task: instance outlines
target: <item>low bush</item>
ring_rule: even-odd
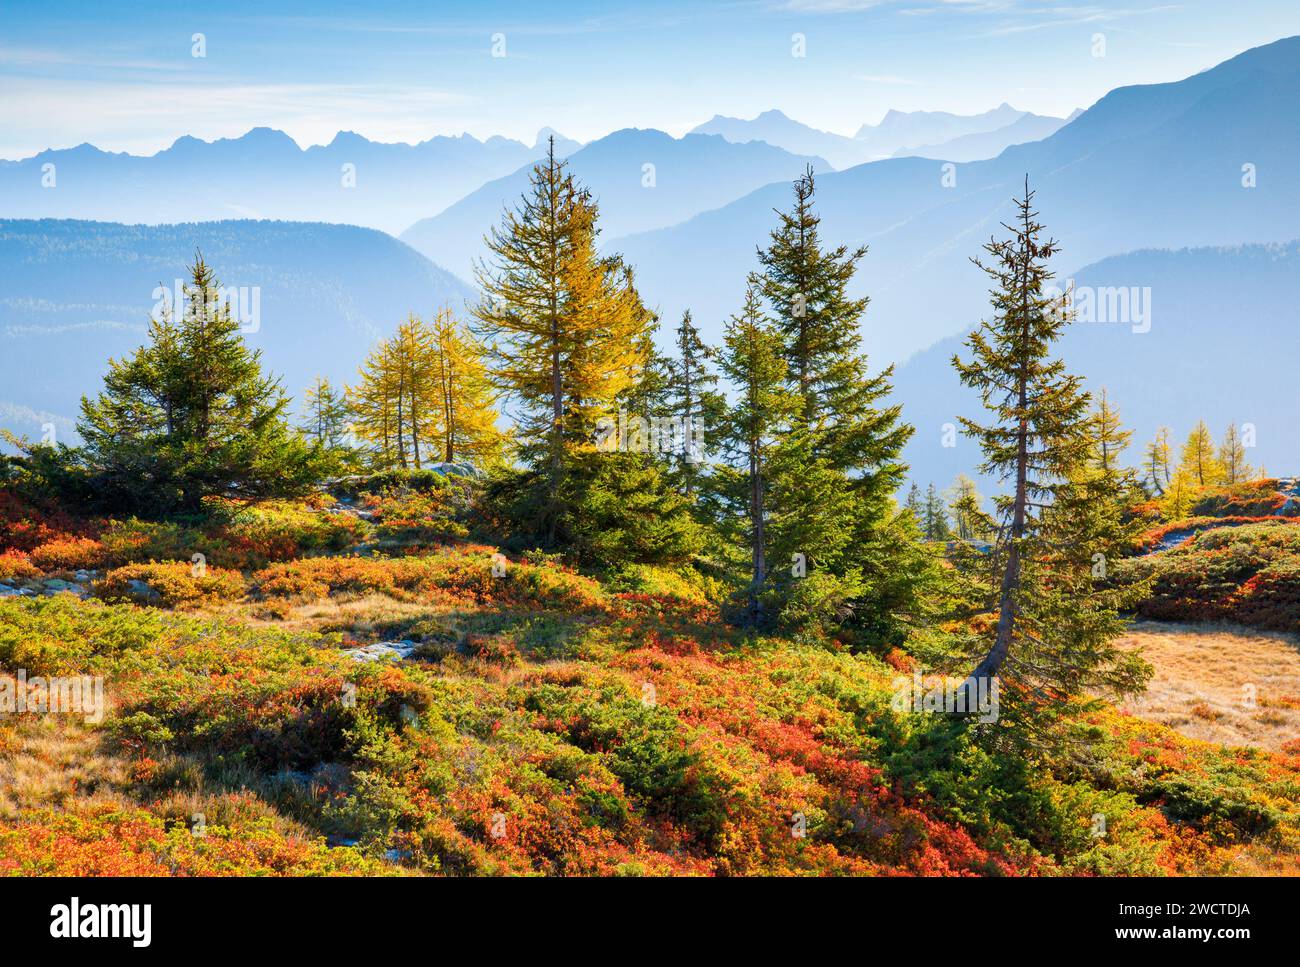
[[[168,562],[128,565],[113,569],[92,586],[96,596],[108,601],[135,601],[141,603],[156,603],[170,607],[190,607],[236,600],[242,597],[245,591],[243,578],[238,571],[208,566],[201,567],[183,562]]]
[[[1120,584],[1151,578],[1151,590],[1137,606],[1137,613],[1146,618],[1176,621],[1229,621],[1269,630],[1300,631],[1300,528],[1289,521],[1245,522],[1199,531],[1177,547],[1119,562],[1113,575]]]
[[[503,556],[494,560],[489,548],[466,547],[423,557],[389,558],[340,557],[308,559],[273,565],[253,575],[253,591],[264,598],[312,600],[329,595],[361,595],[376,593],[407,601],[440,599],[455,602],[584,610],[603,606],[605,599],[595,581],[557,567],[508,562]]]
[[[30,561],[42,571],[55,571],[100,568],[110,559],[101,541],[85,537],[66,537],[53,540],[40,545],[30,552]]]
[[[40,576],[40,570],[31,561],[28,555],[24,552],[13,549],[8,549],[0,553],[0,581],[9,581],[26,579]]]

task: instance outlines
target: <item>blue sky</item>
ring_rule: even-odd
[[[435,134],[503,135],[530,140],[544,124],[586,141],[622,127],[657,127],[678,135],[716,113],[748,117],[772,106],[815,126],[849,135],[890,108],[975,113],[1008,101],[1022,109],[1061,115],[1089,105],[1115,86],[1177,79],[1213,65],[1247,48],[1300,32],[1300,4],[1296,0],[1057,2],[1046,0],[744,0],[649,3],[431,2],[273,4],[232,0],[215,9],[187,9],[182,4],[3,0],[0,28],[0,159],[89,141],[107,149],[151,154],[184,133],[209,138],[237,135],[258,124],[282,128],[302,144],[327,142],[340,128],[385,141],[418,141]],[[205,34],[206,58],[190,56],[194,33]],[[806,37],[806,57],[791,56],[794,33]],[[493,34],[505,34],[505,57],[492,57]],[[1095,34],[1105,35],[1105,57],[1093,57]]]

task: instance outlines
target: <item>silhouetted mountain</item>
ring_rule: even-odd
[[[749,120],[718,115],[691,130],[691,134],[718,135],[733,143],[761,141],[797,154],[814,155],[824,158],[836,169],[844,169],[871,159],[873,155],[867,147],[852,138],[816,129],[791,119],[779,110],[768,110]]]
[[[1004,104],[998,108],[975,116],[956,115],[944,112],[909,112],[889,111],[878,126],[863,125],[852,138],[816,129],[792,119],[778,110],[768,110],[749,120],[718,115],[693,129],[691,133],[716,134],[736,143],[762,141],[795,153],[816,155],[824,158],[837,170],[895,155],[914,154],[930,157],[935,155],[910,150],[924,146],[934,147],[957,138],[1003,130],[1021,119],[1041,116],[1029,115]],[[1033,135],[1034,127],[1030,124],[1020,132],[1008,132],[1002,147],[1052,133],[1044,123],[1041,134]],[[1057,128],[1063,121],[1042,117],[1042,121],[1055,120]],[[972,148],[963,153],[974,158]],[[979,156],[992,158],[996,151]]]
[[[569,157],[570,169],[598,200],[603,239],[679,223],[697,213],[735,200],[758,186],[799,175],[809,163],[818,171],[829,167],[823,159],[792,154],[762,142],[734,144],[718,136],[688,135],[678,140],[657,130],[623,129],[591,143]],[[440,214],[416,223],[400,237],[436,262],[470,279],[472,260],[483,257],[482,237],[501,220],[502,207],[515,207],[528,185],[531,163],[505,177],[487,183]]]
[[[199,248],[225,287],[246,290],[245,308],[258,304],[257,328],[245,336],[296,400],[317,374],[349,382],[373,340],[390,332],[410,311],[426,316],[445,304],[460,311],[472,293],[462,282],[401,242],[373,229],[308,223],[233,221],[147,226],[64,220],[0,221],[0,345],[0,425],[39,437],[41,423],[52,421],[65,439],[82,395],[98,392],[109,356],[120,357],[144,342],[151,311],[166,297],[158,288],[172,290]],[[253,312],[243,314],[253,330]]]
[[[1129,302],[1129,322],[1076,320],[1061,341],[1060,352],[1072,372],[1084,374],[1094,395],[1104,386],[1134,436],[1125,460],[1131,465],[1140,464],[1143,448],[1161,424],[1171,427],[1172,442],[1179,447],[1197,419],[1205,418],[1218,438],[1229,423],[1253,423],[1258,446],[1249,452],[1249,462],[1280,472],[1293,471],[1300,444],[1300,384],[1295,377],[1296,360],[1300,358],[1300,327],[1295,324],[1294,292],[1300,291],[1300,241],[1277,245],[1139,251],[1102,260],[1075,274],[1076,304],[1084,315],[1120,317],[1113,307]],[[972,475],[980,457],[974,442],[958,435],[956,447],[943,447],[944,424],[957,424],[957,415],[979,419],[983,412],[976,393],[961,386],[950,360],[955,352],[969,359],[963,336],[952,336],[912,358],[896,372],[895,395],[917,432],[907,451],[912,479],[946,485],[961,471]],[[1133,318],[1150,312],[1145,322]],[[984,277],[971,265],[970,274]],[[1068,279],[1057,280],[1063,290]]]
[[[899,360],[971,325],[986,305],[986,282],[966,262],[1012,213],[1011,197],[1021,192],[1028,172],[1042,219],[1064,246],[1056,267],[1064,274],[1119,252],[1146,247],[1168,248],[1286,241],[1300,236],[1300,179],[1293,176],[1300,151],[1300,38],[1289,38],[1242,54],[1210,70],[1178,82],[1117,89],[1045,140],[1011,147],[994,159],[957,165],[919,158],[889,159],[819,176],[817,199],[824,241],[871,246],[855,285],[874,299],[865,321],[866,345],[880,361]],[[789,206],[789,184],[765,186],[734,202],[670,228],[607,241],[637,266],[639,290],[669,318],[689,307],[708,338],[717,340],[724,320],[740,304],[746,273],[755,267],[754,250],[776,222],[771,209]]]
[[[469,136],[432,138],[417,145],[376,143],[352,132],[339,132],[329,144],[302,149],[282,131],[256,127],[240,137],[206,142],[186,135],[169,148],[147,157],[104,152],[88,144],[65,150],[48,150],[24,161],[0,161],[0,217],[43,218],[61,217],[151,224],[246,217],[351,223],[399,233],[421,214],[439,211],[487,181],[512,171],[545,151],[545,138],[540,149],[497,136],[481,142]],[[53,165],[54,187],[42,187],[47,165]],[[577,143],[565,141],[566,152]]]
[[[959,115],[938,111],[901,112],[890,109],[878,125],[863,125],[853,137],[876,158],[892,156],[900,149],[941,143],[966,135],[997,130],[1017,121],[1026,114],[1003,102],[998,108],[976,115]]]
[[[995,157],[1009,146],[1039,140],[1048,137],[1082,112],[1077,110],[1067,119],[1027,113],[1009,125],[992,131],[967,134],[939,144],[899,149],[895,157],[915,156],[945,161],[960,162],[982,160]]]

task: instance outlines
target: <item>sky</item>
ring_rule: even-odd
[[[1300,33],[1298,0],[1055,2],[1048,0],[677,0],[660,3],[510,0],[280,4],[234,0],[202,8],[143,0],[131,3],[0,0],[0,158],[14,159],[87,141],[106,150],[151,154],[187,134],[209,140],[268,125],[285,131],[303,146],[330,141],[338,130],[352,130],[373,140],[415,142],[440,134],[503,135],[531,143],[543,125],[585,142],[624,127],[655,127],[677,136],[717,114],[750,118],[772,107],[815,127],[850,135],[891,109],[979,113],[1006,101],[1023,110],[1060,116],[1087,107],[1116,86],[1179,80],[1259,44]]]

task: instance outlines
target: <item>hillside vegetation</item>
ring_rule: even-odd
[[[5,509],[6,585],[43,593],[0,599],[0,664],[36,675],[102,674],[111,708],[101,723],[18,715],[0,722],[0,869],[20,873],[604,873],[1142,874],[1285,871],[1300,848],[1300,752],[1223,749],[1103,708],[1073,723],[1069,743],[1033,761],[989,752],[939,717],[902,714],[891,706],[898,676],[912,674],[913,660],[900,652],[874,655],[726,628],[690,573],[640,567],[595,581],[546,558],[515,558],[494,576],[494,548],[447,538],[452,524],[433,499],[412,516],[412,495],[393,492],[342,505],[327,495],[262,507],[222,505],[183,538],[176,525],[46,515],[9,499]],[[358,662],[348,650],[381,640],[416,645],[406,660]],[[213,547],[206,575],[193,572],[191,546]],[[381,547],[398,524],[426,539]]]

